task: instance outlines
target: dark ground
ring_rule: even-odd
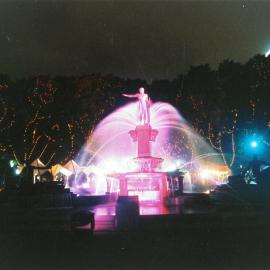
[[[117,232],[106,234],[96,234],[92,237],[86,232],[73,233],[69,232],[14,232],[8,231],[1,233],[0,242],[0,269],[191,269],[270,269],[270,216],[257,216],[239,215],[239,217],[218,218],[214,216],[205,218],[201,216],[176,220],[170,220],[166,222],[151,217],[144,223],[148,223],[137,231],[129,232]],[[157,224],[152,231],[149,224]]]
[[[34,214],[33,210],[12,205],[13,200],[0,204],[0,270],[11,269],[109,269],[270,269],[270,204],[230,204],[225,207],[214,206],[206,195],[188,195],[184,201],[183,211],[178,214],[173,214],[157,216],[140,216],[138,223],[131,229],[123,231],[97,232],[92,235],[87,230],[77,231],[70,231],[56,226],[57,222],[68,225],[68,209],[43,211]]]

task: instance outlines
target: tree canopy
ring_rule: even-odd
[[[269,105],[270,97],[270,58],[262,55],[256,55],[243,64],[230,60],[225,60],[219,64],[218,69],[212,69],[208,64],[192,66],[186,74],[181,74],[173,80],[161,79],[154,80],[150,83],[140,79],[125,79],[110,75],[93,74],[77,77],[64,77],[38,76],[11,80],[8,75],[0,74],[0,152],[11,155],[20,163],[29,163],[38,158],[42,159],[43,163],[49,166],[59,162],[63,163],[74,157],[89,135],[100,120],[114,109],[126,102],[120,95],[124,92],[135,92],[139,87],[144,86],[154,101],[159,100],[173,104],[200,134],[218,151],[224,155],[224,160],[228,166],[233,167],[236,155],[243,152],[240,142],[245,135],[263,132],[265,145],[269,145],[268,138],[268,132],[270,125],[270,109]]]

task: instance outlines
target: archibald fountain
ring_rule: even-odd
[[[137,195],[140,201],[162,202],[167,197],[169,182],[171,190],[172,184],[167,177],[169,171],[186,170],[187,174],[186,181],[189,191],[197,184],[205,190],[209,189],[209,185],[218,185],[219,179],[212,180],[206,178],[214,171],[209,169],[209,164],[223,164],[221,158],[205,140],[193,130],[175,108],[169,104],[160,102],[151,103],[150,99],[142,86],[137,94],[124,94],[125,97],[137,99],[137,101],[126,104],[110,114],[100,122],[77,157],[76,162],[84,167],[89,183],[82,188],[88,189],[90,194],[97,195],[116,193],[121,196],[130,196]],[[191,173],[193,178],[191,181]]]
[[[138,98],[138,107],[139,123],[135,129],[129,131],[129,135],[132,137],[133,142],[137,144],[137,157],[133,158],[136,165],[136,172],[127,172],[119,174],[118,175],[120,191],[119,195],[138,195],[140,201],[146,200],[159,201],[163,200],[167,194],[167,178],[165,172],[158,172],[157,169],[160,168],[162,162],[162,158],[152,156],[151,145],[155,141],[158,134],[158,130],[152,128],[150,124],[150,110],[151,102],[149,96],[145,93],[144,88],[140,88],[139,93],[132,95],[123,94],[125,96],[131,98]]]

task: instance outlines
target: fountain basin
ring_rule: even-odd
[[[110,175],[110,181],[115,178],[118,182],[119,190],[119,196],[138,196],[140,202],[141,201],[162,202],[167,197],[168,193],[167,178],[167,174],[163,172],[130,172],[128,173],[116,174]]]

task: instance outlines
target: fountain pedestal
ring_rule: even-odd
[[[154,143],[157,135],[158,135],[158,131],[154,129],[149,125],[141,125],[130,131],[129,133],[134,142],[137,143],[137,157],[133,159],[137,165],[137,168],[135,172],[129,172],[118,175],[119,183],[119,196],[132,196],[137,195],[140,201],[162,201],[167,195],[167,177],[166,173],[160,172],[156,170],[162,163],[163,159],[156,157],[151,157],[151,145],[153,141]]]
[[[156,141],[155,140],[157,135],[158,135],[158,131],[154,129],[149,125],[140,125],[142,126],[137,126],[135,130],[131,130],[129,133],[133,140],[133,142],[137,142],[137,157],[133,159],[137,165],[139,173],[140,172],[152,172],[156,170],[161,164],[163,160],[161,158],[153,157],[151,155],[151,143]]]
[[[149,125],[139,125],[141,126],[137,126],[135,130],[133,130],[129,131],[129,133],[132,138],[134,142],[137,142],[137,157],[140,157],[151,156],[151,142],[154,142],[158,133],[158,131],[154,129]]]

